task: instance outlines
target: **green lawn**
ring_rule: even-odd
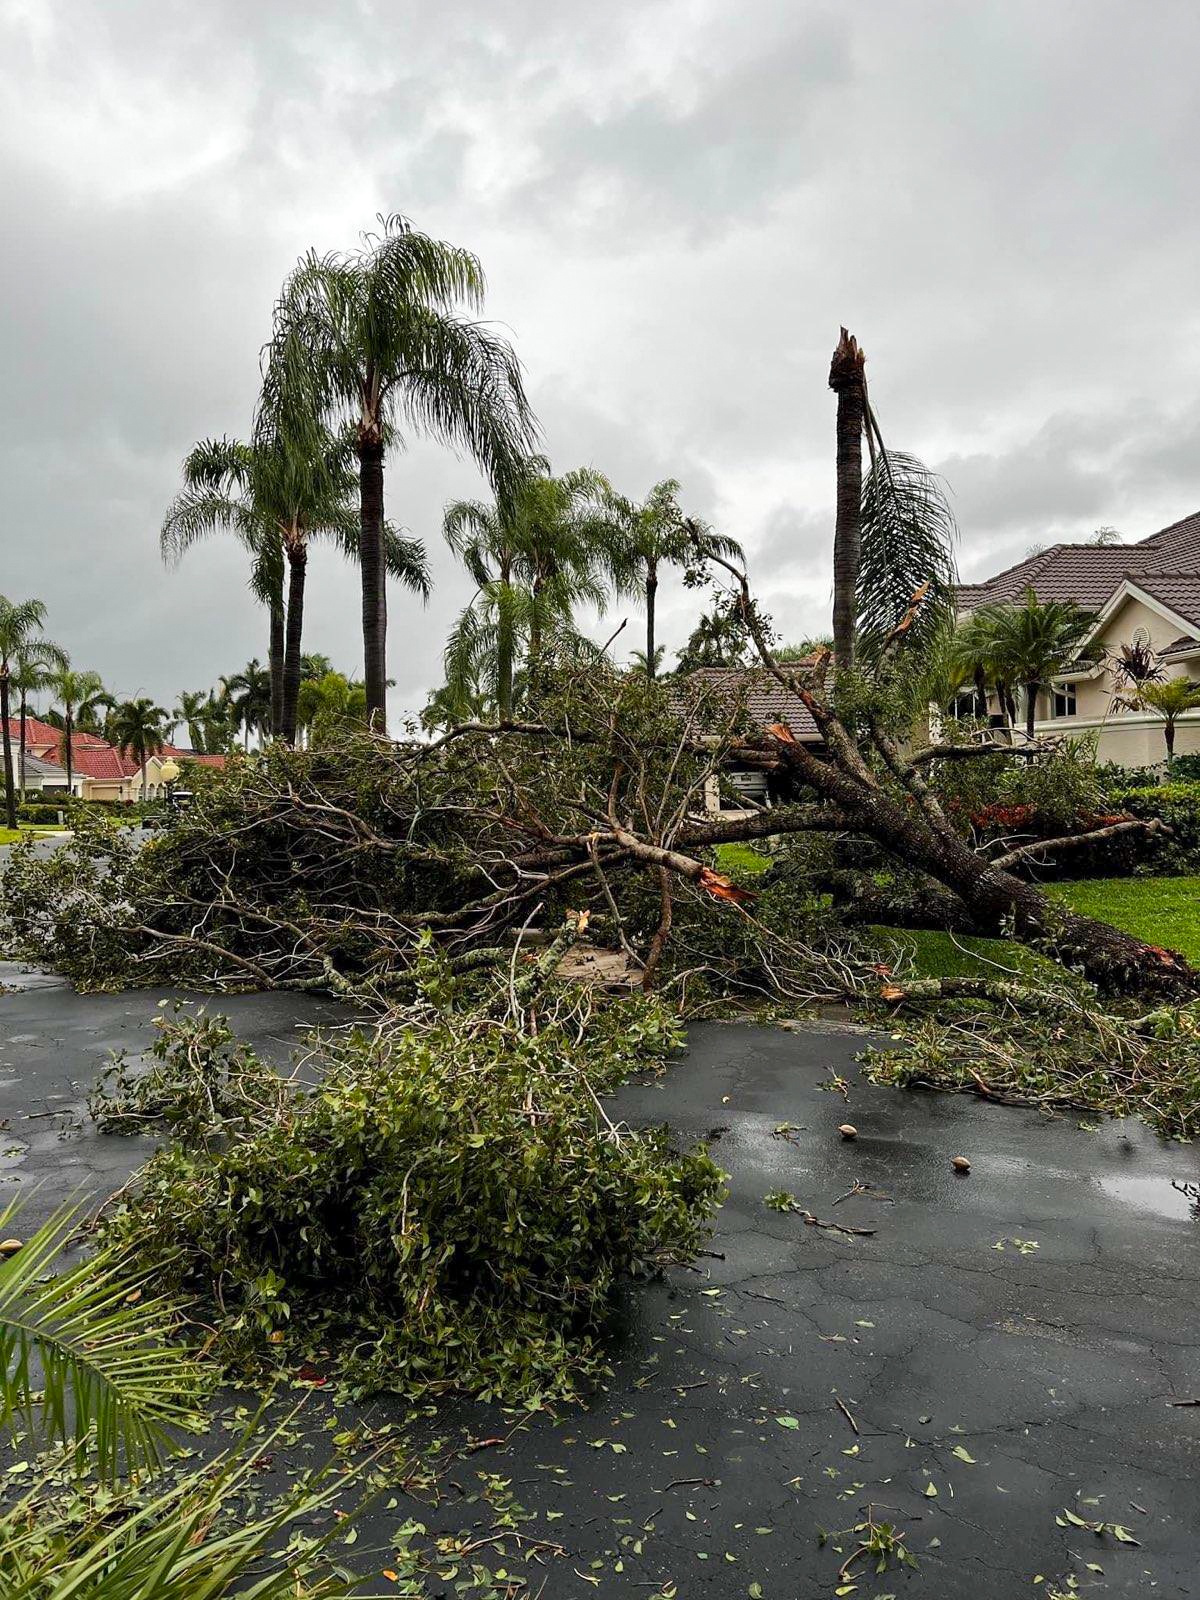
[[[1047,885],[1048,893],[1065,900],[1079,912],[1110,922],[1151,943],[1178,950],[1194,963],[1200,963],[1200,877],[1145,878],[1083,880]],[[935,931],[878,930],[894,946],[909,950],[919,976],[998,976],[995,963],[1012,970],[1015,976],[1029,976],[1047,964],[1033,952],[1004,941],[953,936]]]
[[[1182,952],[1191,962],[1200,964],[1200,876],[1082,880],[1050,886],[1050,892],[1067,900],[1077,911],[1115,924],[1147,942]]]
[[[1180,951],[1193,963],[1200,966],[1200,876],[1079,880],[1047,885],[1047,892],[1065,900],[1078,911],[1116,925],[1153,944]],[[1024,947],[1004,941],[951,935],[937,931],[877,929],[882,940],[893,948],[909,951],[919,976],[999,976],[997,964],[1017,977],[1029,977],[1050,964]],[[747,843],[727,843],[716,848],[718,864],[722,870],[742,880],[763,873],[771,859]]]
[[[0,826],[0,846],[13,844],[20,838],[30,835],[36,835],[61,831],[55,828],[38,825],[21,824],[17,830],[13,830]]]

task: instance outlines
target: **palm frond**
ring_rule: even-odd
[[[0,1424],[19,1422],[72,1450],[80,1464],[92,1456],[99,1470],[111,1477],[122,1463],[128,1468],[156,1465],[173,1446],[171,1427],[187,1427],[193,1420],[192,1399],[196,1391],[196,1372],[184,1351],[165,1342],[172,1322],[171,1307],[160,1298],[141,1298],[142,1288],[120,1262],[102,1252],[59,1274],[51,1273],[79,1219],[78,1205],[58,1210],[18,1251],[0,1262]],[[0,1213],[0,1229],[8,1232],[19,1209],[14,1201]]]
[[[857,599],[860,646],[864,659],[873,659],[906,616],[917,594],[923,591],[922,601],[907,636],[909,644],[920,644],[929,638],[952,603],[956,574],[952,550],[958,531],[941,479],[912,455],[880,448],[864,481],[862,492],[861,549]]]

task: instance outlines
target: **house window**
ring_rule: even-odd
[[[1077,698],[1076,685],[1072,683],[1063,683],[1052,686],[1052,717],[1057,718],[1072,717],[1077,714]]]

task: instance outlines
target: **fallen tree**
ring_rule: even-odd
[[[1195,995],[1199,979],[1182,957],[1052,901],[1025,872],[1050,849],[1072,850],[1113,834],[1151,836],[1160,823],[1123,817],[993,852],[945,810],[932,780],[939,770],[978,760],[1037,761],[1038,749],[984,738],[917,740],[911,692],[930,629],[951,602],[947,512],[935,481],[913,460],[887,452],[867,395],[862,351],[843,333],[830,378],[839,393],[837,602],[839,658],[822,651],[801,664],[780,662],[745,572],[709,549],[762,661],[762,668],[806,708],[822,738],[812,749],[783,722],[765,729],[694,682],[665,687],[595,661],[541,663],[536,698],[524,720],[460,725],[435,742],[394,743],[365,734],[304,753],[271,747],[212,778],[165,836],[139,852],[111,834],[83,829],[72,845],[43,863],[18,846],[3,878],[4,943],[19,954],[55,964],[89,987],[172,980],[212,987],[292,987],[390,1001],[410,988],[420,940],[434,941],[459,971],[530,962],[537,938],[555,938],[566,910],[587,911],[593,936],[623,951],[645,987],[707,975],[722,987],[794,1005],[821,995],[877,997],[882,983],[878,950],[814,905],[812,892],[769,890],[760,899],[717,869],[716,848],[734,842],[839,837],[842,857],[881,852],[909,875],[911,922],[1009,937],[1036,947],[1110,994]],[[732,760],[754,759],[787,779],[787,802],[749,815],[708,814],[705,799]],[[872,871],[851,872],[850,920],[890,920]],[[862,438],[870,445],[871,467],[860,488]],[[858,627],[846,634],[847,585]]]

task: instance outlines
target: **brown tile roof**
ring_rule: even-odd
[[[1200,629],[1200,571],[1193,573],[1129,573],[1130,579],[1189,623],[1194,624]]]
[[[754,726],[761,728],[773,722],[785,723],[798,740],[813,741],[820,737],[813,717],[796,694],[783,688],[774,677],[763,668],[702,668],[672,681],[670,695],[672,708],[678,714],[694,713],[700,720],[710,725],[717,720],[735,718],[741,714]]]
[[[1200,606],[1196,602],[1192,585],[1200,592],[1200,511],[1132,545],[1058,544],[1031,556],[982,582],[960,585],[956,593],[963,609],[973,610],[982,605],[1019,601],[1030,587],[1040,601],[1072,601],[1089,610],[1100,610],[1127,576],[1200,627]],[[1161,594],[1151,587],[1150,578],[1160,573]],[[1167,589],[1178,596],[1177,602],[1168,598]]]
[[[1195,651],[1200,648],[1200,640],[1193,636],[1187,634],[1175,640],[1158,652],[1163,658]]]

